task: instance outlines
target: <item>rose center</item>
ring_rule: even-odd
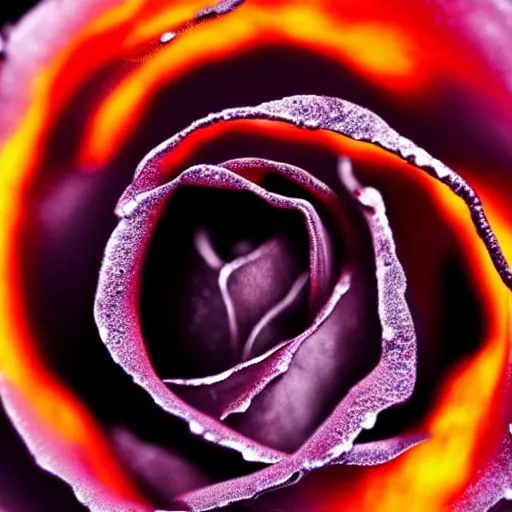
[[[169,202],[157,225],[149,248],[143,273],[140,306],[143,330],[149,352],[157,373],[166,377],[196,377],[221,372],[244,360],[261,354],[279,342],[297,335],[306,328],[311,319],[309,279],[309,241],[303,218],[297,210],[275,208],[250,192],[185,186],[179,188]]]

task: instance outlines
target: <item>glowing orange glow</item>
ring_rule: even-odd
[[[38,142],[47,136],[52,124],[58,117],[74,93],[97,71],[118,57],[125,47],[131,47],[130,35],[145,18],[158,19],[163,4],[157,0],[126,0],[120,3],[113,0],[106,0],[98,3],[97,9],[90,13],[78,13],[84,17],[84,27],[74,33],[72,38],[56,49],[50,61],[40,63],[40,69],[34,70],[34,77],[28,92],[31,106],[22,120],[16,133],[10,141],[18,148],[11,150],[16,156],[20,170],[35,167],[38,152],[25,151],[27,147],[36,147]],[[207,0],[173,0],[173,10],[166,15],[167,29],[172,29],[186,22],[195,11],[210,4]]]
[[[241,6],[234,15],[217,20],[214,24],[205,24],[178,37],[174,42],[155,54],[124,80],[99,105],[90,124],[78,163],[85,168],[93,168],[103,165],[118,149],[130,131],[131,126],[138,122],[149,99],[156,91],[170,81],[174,82],[199,66],[269,45],[290,45],[326,55],[342,66],[348,67],[402,102],[415,100],[405,96],[428,90],[428,82],[434,80],[436,68],[448,70],[452,79],[456,76],[466,80],[471,76],[471,84],[482,88],[485,81],[474,78],[483,70],[476,70],[474,61],[469,68],[463,53],[456,50],[457,45],[444,41],[436,27],[437,40],[428,29],[429,12],[423,12],[417,5],[406,16],[389,5],[385,14],[378,6],[361,8],[347,1],[342,10],[335,2],[259,2],[255,1]],[[127,45],[142,44],[145,39],[156,40],[172,23],[171,10],[141,24],[131,33]],[[421,16],[424,22],[409,31],[405,27],[417,24]],[[428,51],[424,50],[426,39]],[[128,118],[130,123],[123,122]]]

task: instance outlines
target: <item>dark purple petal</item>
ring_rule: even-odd
[[[324,400],[336,396],[336,389],[342,385],[354,366],[354,355],[360,351],[368,358],[371,354],[368,342],[377,329],[369,327],[371,317],[365,309],[369,309],[371,290],[365,289],[363,277],[369,268],[363,265],[358,274],[363,283],[352,283],[351,291],[318,332],[299,351],[294,362],[286,374],[257,398],[250,409],[233,424],[236,428],[250,437],[285,451],[297,449],[301,441],[312,435],[312,419],[321,416]],[[405,301],[401,295],[405,286],[398,260],[394,261],[391,232],[384,222],[372,219],[367,210],[363,210],[372,231],[377,262],[377,276],[380,306],[379,310],[384,336],[383,359],[377,368],[359,384],[359,394],[372,396],[374,408],[381,410],[391,405],[405,400],[412,391],[415,377],[415,338],[413,324]],[[405,375],[395,375],[396,385],[404,376],[410,380],[404,383],[403,396],[398,389],[382,385],[379,377],[372,379],[370,375],[386,374],[385,365],[391,354],[386,354],[386,348],[398,351],[399,347],[392,347],[395,340],[391,327],[395,322],[399,322],[398,336],[403,336],[401,357],[407,357]],[[346,408],[355,407],[347,401],[357,390],[357,385],[345,399]],[[394,305],[389,303],[395,295],[402,298],[401,303],[397,298]],[[387,271],[395,271],[397,275],[386,278]],[[338,425],[329,432],[340,431],[345,427]],[[401,313],[403,318],[391,318]],[[383,243],[390,245],[381,249]],[[365,379],[369,379],[362,390]],[[357,292],[362,293],[362,297],[358,297]],[[336,445],[334,438],[332,447]],[[384,218],[383,211],[379,214]]]
[[[250,253],[234,260],[222,267],[219,274],[219,286],[227,310],[231,341],[233,345],[234,352],[241,353],[252,329],[271,307],[283,299],[292,286],[301,269],[297,268],[300,259],[293,257],[293,248],[287,246],[286,241],[281,238],[273,238]]]
[[[242,360],[246,361],[250,359],[258,353],[264,353],[270,348],[274,338],[273,334],[278,330],[277,325],[281,323],[285,324],[290,321],[287,317],[286,313],[291,311],[293,305],[299,304],[303,302],[301,298],[307,296],[309,277],[307,272],[302,272],[295,281],[287,294],[266,313],[253,328],[243,347]]]
[[[332,411],[351,387],[374,367],[378,360],[380,331],[377,312],[375,292],[375,282],[371,279],[372,263],[362,260],[336,285],[334,297],[341,296],[333,304],[324,321],[314,330],[307,331],[292,345],[285,348],[293,357],[292,363],[286,366],[286,372],[255,396],[246,412],[229,418],[228,423],[246,435],[263,443],[287,452],[295,452]]]
[[[169,413],[187,421],[192,433],[203,437],[206,441],[239,451],[246,460],[272,462],[280,459],[282,455],[280,451],[269,448],[249,439],[190,406],[169,390],[156,374],[150,362],[138,320],[139,277],[148,243],[160,213],[170,195],[180,185],[198,186],[239,190],[248,188],[259,189],[258,187],[222,168],[204,166],[190,169],[171,183],[139,196],[124,206],[121,219],[108,244],[100,278],[95,309],[95,318],[102,338],[114,358],[134,380],[148,392],[159,406]],[[258,193],[272,203],[277,203],[283,208],[295,208],[296,203],[285,198],[273,197],[261,189]],[[317,219],[310,217],[308,206],[302,202],[299,206],[313,225]]]
[[[337,325],[345,334],[336,336],[322,328],[322,338],[330,340],[330,345],[336,345],[337,354],[330,353],[325,356],[329,358],[328,365],[339,374],[339,361],[344,362],[350,360],[353,364],[357,358],[350,357],[351,349],[345,343],[341,343],[342,338],[352,338],[352,345],[361,347],[366,333],[364,329],[359,332],[356,325],[358,321],[352,307],[339,307],[337,303],[347,289],[349,276],[345,273],[340,279],[338,286],[332,298],[313,323],[311,327],[299,336],[283,343],[276,351],[272,350],[261,358],[236,365],[235,367],[219,374],[203,378],[187,379],[164,379],[179,395],[193,405],[206,412],[222,419],[235,412],[245,411],[249,406],[253,398],[273,380],[288,369],[293,357],[304,341],[313,336],[321,325],[336,307]],[[250,170],[274,170],[313,191],[317,196],[328,198],[331,203],[337,199],[332,191],[318,182],[303,170],[283,164],[253,159],[246,159],[222,164],[245,174]],[[261,288],[268,295],[271,284],[262,279],[264,272],[258,271],[256,277],[264,282],[259,283],[245,278],[241,280],[240,290],[237,301],[226,301],[231,311],[231,318],[236,317],[237,302],[245,302],[243,294]],[[256,251],[236,260],[223,269],[229,270],[231,266],[246,268],[241,264],[253,261],[259,265],[265,262],[264,255],[277,244],[270,242]],[[299,279],[297,289],[268,312],[255,327],[254,336],[258,335],[280,312],[300,288],[301,279]],[[201,238],[202,251],[208,260],[212,260],[212,265],[217,267],[222,264],[207,239]],[[239,178],[240,183],[244,183],[256,193],[261,194],[262,189]],[[317,244],[317,232],[310,232],[311,245],[314,249]],[[312,374],[326,372],[322,361],[318,368],[312,368]],[[322,347],[313,341],[309,343],[312,351],[320,352]],[[367,296],[360,299],[359,309],[365,308],[368,294],[363,294]],[[265,197],[270,198],[274,197],[282,203],[283,197],[266,192]],[[281,276],[286,284],[285,288],[290,286],[283,270]],[[367,291],[371,297],[374,282],[370,282]],[[343,321],[339,313],[344,310],[349,313]],[[286,258],[280,263],[289,266]],[[297,429],[299,435],[303,438],[302,429]],[[250,344],[258,340],[249,337]],[[351,368],[346,374],[352,376],[353,372]],[[307,413],[308,408],[304,405],[303,410]],[[314,384],[315,380],[310,378],[309,382]],[[289,200],[292,206],[294,200]]]
[[[288,370],[297,351],[306,340],[313,338],[323,325],[332,315],[335,308],[342,307],[342,298],[350,287],[350,279],[349,275],[343,275],[328,302],[321,310],[313,323],[308,329],[292,340],[284,342],[263,355],[244,362],[227,371],[215,376],[197,379],[167,381],[174,387],[185,386],[186,390],[180,390],[180,394],[193,404],[200,404],[217,417],[224,419],[231,414],[246,411],[254,398],[266,388],[268,384]]]

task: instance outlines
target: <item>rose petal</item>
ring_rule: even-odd
[[[324,229],[316,213],[309,203],[301,199],[290,199],[267,192],[254,184],[222,168],[205,166],[190,169],[169,185],[140,196],[126,205],[122,213],[123,217],[107,248],[105,262],[100,279],[95,314],[102,338],[110,349],[113,356],[155,399],[165,410],[190,421],[192,409],[167,390],[163,392],[161,383],[149,385],[147,381],[156,375],[149,362],[139,328],[136,323],[137,313],[133,310],[137,286],[133,281],[138,278],[138,272],[152,229],[164,202],[176,187],[182,184],[197,185],[238,190],[249,190],[276,207],[287,209],[298,209],[304,215],[310,235],[311,267],[311,281],[317,276],[318,290],[322,292],[324,266],[322,262],[327,261],[328,256],[324,256]],[[211,427],[206,428],[204,424],[215,425],[215,439],[223,445],[234,444],[218,438],[235,435],[211,418],[205,419],[204,415],[198,415],[194,421],[205,438],[212,436]],[[262,457],[263,461],[273,461],[279,453],[236,435],[236,439],[245,440],[234,448],[243,451],[249,446],[261,455],[245,455],[251,457]],[[126,335],[139,341],[127,351]],[[117,267],[111,266],[113,260],[118,260]]]
[[[228,423],[249,437],[284,451],[291,452],[297,450],[331,412],[351,386],[370,371],[378,361],[380,332],[377,313],[376,300],[374,296],[375,284],[371,279],[364,277],[363,271],[371,271],[372,266],[364,263],[354,269],[350,279],[350,288],[345,287],[344,278],[338,283],[332,308],[318,329],[306,331],[303,336],[286,347],[284,354],[294,359],[282,368],[286,370],[280,377],[264,388],[253,398],[249,408],[244,413],[229,418]]]
[[[254,327],[251,332],[245,343],[242,355],[242,360],[246,361],[255,355],[263,353],[269,349],[276,338],[275,333],[280,333],[285,332],[287,325],[293,321],[293,312],[304,300],[307,294],[309,278],[307,272],[303,272],[294,282],[287,295],[266,313]],[[281,333],[280,339],[286,338]],[[283,327],[279,328],[280,324]]]
[[[251,108],[231,109],[197,122],[174,138],[152,151],[139,167],[132,187],[125,193],[118,206],[118,212],[127,215],[138,205],[135,197],[159,184],[158,159],[194,130],[218,121],[240,118],[260,118],[287,122],[311,129],[324,128],[342,133],[358,140],[373,142],[407,160],[451,187],[466,203],[474,215],[474,223],[479,229],[479,233],[491,254],[493,262],[505,283],[510,277],[510,271],[482,212],[480,203],[473,191],[453,172],[405,139],[399,136],[377,117],[361,108],[332,98],[296,97]],[[359,410],[350,417],[350,424],[338,417],[352,400],[362,400],[361,392],[366,392],[366,387],[375,389],[375,379],[380,380],[386,393],[372,402],[377,411],[409,396],[414,380],[410,366],[414,364],[415,354],[407,353],[406,347],[411,344],[411,338],[404,340],[388,339],[387,319],[380,318],[384,326],[384,346],[381,364],[360,385],[355,387],[331,417],[299,452],[314,456],[298,468],[291,457],[259,473],[268,481],[261,488],[261,480],[241,478],[236,482],[238,501],[270,487],[281,486],[297,480],[303,471],[326,463],[350,448],[361,424],[366,424],[371,418],[361,416],[365,410]],[[384,280],[387,294],[403,292],[400,281],[403,277],[391,263],[379,278]],[[407,356],[391,364],[385,351],[386,347],[392,355],[400,343]],[[391,389],[386,373],[382,369],[389,365],[387,369],[405,373]],[[221,501],[230,502],[229,495],[233,496],[232,488],[228,493],[222,483],[214,487]],[[407,308],[405,301],[396,299],[380,306],[386,314],[386,307]],[[327,430],[334,427],[345,427],[345,434],[341,440]],[[207,503],[217,506],[219,500],[209,495],[210,488],[202,494]],[[401,311],[402,317],[406,324],[403,335],[409,333],[409,315]],[[369,211],[374,213],[379,209],[372,206]],[[193,493],[194,498],[201,500],[197,493]],[[388,278],[394,284],[389,287]],[[387,249],[384,244],[379,250]]]
[[[31,407],[20,395],[16,389],[5,381],[1,380],[3,402],[6,410],[14,425],[23,438],[35,460],[42,468],[58,476],[71,485],[77,499],[94,512],[110,512],[114,510],[121,512],[150,512],[150,507],[145,504],[123,499],[119,497],[100,481],[90,467],[81,458],[76,448],[58,436],[56,432],[51,431],[49,426],[44,424]]]
[[[244,411],[248,408],[253,398],[258,394],[273,380],[288,369],[295,354],[305,340],[313,336],[320,326],[335,308],[339,324],[346,323],[347,329],[342,329],[345,334],[342,338],[353,338],[353,345],[359,344],[358,340],[365,335],[361,333],[355,337],[350,333],[354,323],[351,317],[341,321],[340,312],[344,309],[337,306],[338,301],[346,291],[348,283],[348,275],[343,275],[340,279],[337,291],[309,329],[296,338],[282,344],[277,351],[273,351],[254,361],[239,364],[230,370],[217,375],[194,379],[166,379],[165,382],[171,385],[176,392],[190,403],[215,416],[224,419],[232,413]],[[338,203],[336,195],[329,189],[303,170],[289,165],[257,159],[238,159],[222,165],[230,168],[258,183],[262,183],[262,177],[269,172],[274,172],[299,184],[318,197],[324,199],[335,210],[333,203]],[[351,350],[341,342],[339,336],[334,343],[338,346],[337,352],[346,354],[342,358],[331,356],[328,366],[337,365],[336,360],[345,361]],[[337,221],[343,226],[342,216],[345,212],[334,211]],[[279,312],[280,306],[268,313],[270,317]],[[352,378],[354,373],[352,368],[346,374]],[[308,343],[314,351],[315,342],[313,341]],[[311,372],[316,374],[322,369],[318,368]],[[322,326],[322,337],[327,336]],[[261,327],[269,320],[264,318]],[[353,364],[357,358],[351,358]],[[355,367],[360,368],[359,362]],[[312,419],[317,415],[311,414]]]
[[[148,241],[156,222],[168,196],[180,185],[197,185],[231,189],[247,188],[256,190],[270,202],[278,201],[261,189],[224,169],[205,166],[190,169],[168,185],[137,197],[134,201],[126,204],[121,213],[122,218],[107,247],[99,284],[95,309],[95,316],[101,336],[114,358],[135,381],[143,387],[164,410],[188,422],[192,432],[201,436],[206,440],[238,451],[248,460],[267,462],[278,461],[282,453],[250,440],[208,416],[194,409],[180,399],[163,384],[155,373],[149,360],[138,321],[137,302],[139,284],[138,279]],[[308,206],[302,201],[299,206],[314,226],[316,221]],[[295,207],[297,203],[282,197],[279,201],[282,208]]]
[[[35,510],[43,512],[84,512],[86,508],[77,501],[71,489],[61,480],[34,464],[34,460],[27,448],[0,406],[0,511],[5,512],[31,512]],[[31,489],[29,494],[26,490]]]
[[[219,275],[219,283],[221,292],[228,315],[232,343],[234,347],[234,351],[240,353],[253,328],[256,324],[274,304],[281,300],[291,287],[300,269],[296,268],[299,261],[286,246],[286,240],[275,237],[250,253],[234,260],[222,268]]]
[[[426,441],[429,436],[416,434],[417,435],[405,435],[383,440],[359,444],[355,444],[352,450],[338,461],[333,461],[332,464],[342,463],[346,465],[371,466],[386,463],[396,458],[406,451],[415,446]]]

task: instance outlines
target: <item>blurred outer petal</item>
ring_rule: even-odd
[[[170,503],[178,494],[208,485],[212,481],[189,461],[167,448],[141,440],[134,434],[122,427],[113,430],[113,443],[124,463],[138,478],[158,494],[160,501]]]
[[[441,23],[445,23],[454,30],[458,32],[472,44],[473,48],[477,49],[484,61],[488,63],[494,72],[501,77],[508,91],[512,93],[512,4],[506,0],[456,0],[448,2],[441,0],[436,0],[435,4],[441,13],[442,19]]]
[[[34,414],[32,408],[14,387],[2,381],[2,396],[6,409],[18,431],[23,437],[27,445],[33,454],[38,464],[47,470],[59,476],[71,484],[78,500],[87,506],[91,511],[108,512],[115,510],[121,512],[147,512],[152,509],[148,505],[130,498],[121,498],[118,490],[113,492],[106,484],[105,474],[103,481],[98,478],[99,468],[90,468],[81,456],[79,448],[71,444],[64,438],[52,431],[51,427],[41,422],[37,414]]]
[[[50,474],[35,464],[33,458],[24,443],[6,415],[4,409],[0,406],[0,511],[5,512],[32,512],[36,510],[43,512],[82,512],[86,510],[76,499],[72,491],[67,484],[55,476]],[[26,490],[30,488],[30,494]]]

